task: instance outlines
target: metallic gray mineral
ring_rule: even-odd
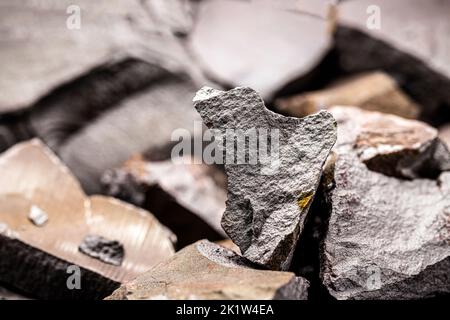
[[[325,111],[301,119],[281,116],[266,109],[262,99],[253,89],[241,87],[225,92],[205,87],[199,91],[194,99],[194,105],[208,128],[212,129],[218,145],[222,146],[225,169],[228,176],[228,195],[227,206],[222,219],[222,226],[231,239],[239,246],[244,256],[252,262],[277,270],[285,270],[289,267],[297,241],[303,229],[306,216],[320,180],[323,165],[336,139],[336,123],[331,114]]]
[[[412,299],[432,297],[450,293],[450,171],[441,171],[436,178],[416,178],[412,180],[389,175],[389,170],[385,172],[371,170],[361,157],[359,141],[363,138],[375,150],[382,151],[386,155],[392,150],[398,154],[392,159],[402,159],[408,154],[417,158],[418,149],[412,152],[410,146],[435,143],[435,135],[432,128],[418,122],[361,110],[355,108],[335,107],[330,110],[338,123],[338,139],[335,149],[337,156],[335,167],[335,187],[330,194],[331,215],[322,253],[322,279],[331,294],[338,299]],[[384,135],[381,139],[373,127],[383,128]],[[421,148],[426,154],[429,148]]]
[[[87,235],[83,240],[79,247],[79,251],[93,258],[95,258],[105,263],[110,264],[117,266],[121,265],[124,258],[124,247],[120,242],[107,239],[101,236],[95,235]]]

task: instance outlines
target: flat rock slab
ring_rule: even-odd
[[[315,68],[326,54],[331,44],[331,34],[327,32],[327,23],[323,19],[293,10],[289,8],[283,9],[284,3],[275,9],[273,3],[257,1],[250,2],[244,1],[211,0],[201,3],[195,25],[189,39],[189,46],[208,75],[220,82],[232,86],[249,86],[260,92],[264,99],[270,99],[275,92],[291,81],[302,77]]]
[[[305,93],[287,98],[278,99],[276,102],[277,109],[284,114],[298,117],[302,117],[336,105],[349,106],[356,106],[366,110],[378,111],[398,115],[407,118],[417,118],[420,113],[420,107],[399,88],[395,80],[385,73],[381,72],[370,72],[343,79],[335,83],[324,89]]]
[[[177,247],[181,248],[194,242],[205,238],[212,241],[222,239],[226,237],[221,227],[220,222],[225,209],[226,193],[226,177],[223,171],[212,165],[208,165],[187,156],[183,162],[176,163],[171,160],[159,161],[151,161],[142,156],[136,156],[125,162],[123,166],[117,169],[110,170],[103,175],[102,180],[107,194],[135,204],[149,210],[165,225],[177,235]]]
[[[194,98],[194,104],[206,125],[210,128],[221,143],[230,144],[231,148],[225,147],[225,168],[228,178],[228,194],[227,207],[222,220],[222,226],[231,239],[239,246],[244,256],[253,262],[278,270],[288,268],[306,217],[320,179],[323,165],[336,139],[336,124],[332,116],[326,111],[300,119],[281,116],[266,109],[261,98],[252,88],[238,88],[225,92],[203,87]],[[260,134],[258,139],[259,150],[250,142],[241,148],[232,142],[240,137],[229,130],[241,129],[241,137],[256,132]],[[239,162],[238,158],[248,155],[248,161]],[[267,143],[267,150],[262,146]],[[264,152],[268,153],[267,157],[263,156]]]
[[[111,300],[159,300],[163,299],[190,300],[262,300],[283,299],[290,300],[307,299],[308,282],[300,277],[296,277],[293,273],[252,269],[248,261],[232,251],[213,243],[204,240],[195,243],[178,252],[174,257],[139,276],[132,281],[123,285],[107,298]]]
[[[441,105],[450,105],[450,94],[448,88],[450,84],[450,39],[448,35],[450,31],[450,22],[447,15],[450,10],[450,3],[446,1],[434,0],[427,1],[415,0],[400,0],[396,1],[382,0],[358,0],[356,1],[342,1],[339,5],[339,25],[336,35],[336,44],[343,70],[347,72],[357,72],[367,70],[382,69],[394,76],[408,93],[424,107],[422,116],[436,121],[440,120],[438,109]]]
[[[450,293],[450,229],[449,225],[450,211],[450,172],[443,172],[435,179],[421,179],[407,180],[389,176],[369,169],[358,156],[357,141],[364,126],[362,120],[373,117],[373,113],[355,108],[336,107],[329,110],[338,121],[338,140],[335,149],[337,155],[335,165],[335,188],[329,193],[331,214],[322,252],[322,279],[331,294],[338,299],[408,299],[427,298]],[[383,123],[383,115],[377,114],[381,126]],[[423,134],[426,135],[426,126],[422,125]],[[418,126],[413,120],[409,127]],[[364,117],[358,116],[358,112],[364,113]],[[398,152],[409,153],[406,149]],[[385,129],[385,134],[389,136],[389,131]],[[400,122],[405,120],[398,118]]]
[[[163,226],[149,213],[112,198],[101,196],[86,197],[79,183],[55,155],[37,139],[16,145],[0,156],[0,170],[6,183],[0,184],[0,281],[38,298],[50,299],[55,298],[102,298],[109,294],[123,282],[128,281],[158,263],[173,255],[173,234]],[[111,265],[80,252],[79,247],[87,235],[96,235],[109,239],[115,239],[121,243],[126,253],[120,266]],[[28,217],[30,209],[36,205],[48,215],[48,221],[42,226],[36,226]],[[68,277],[74,274],[69,273],[69,267],[80,268],[81,290],[70,290],[67,284]]]

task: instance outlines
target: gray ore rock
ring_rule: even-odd
[[[328,232],[324,240],[322,255],[322,279],[331,294],[338,299],[412,299],[432,297],[450,293],[450,172],[440,172],[435,179],[417,178],[413,180],[402,179],[371,170],[360,157],[357,143],[363,134],[365,140],[376,146],[376,150],[396,150],[397,156],[411,154],[411,145],[420,145],[426,136],[429,143],[435,142],[434,134],[426,134],[432,129],[418,122],[361,110],[355,108],[335,107],[330,110],[338,123],[338,141],[335,148],[337,155],[335,166],[335,188],[330,192],[331,214],[329,221]],[[367,135],[367,127],[373,128],[376,124],[385,131],[386,137],[381,142],[378,135]],[[424,148],[420,150],[426,153],[428,149]]]
[[[228,176],[228,195],[227,206],[222,219],[222,226],[231,239],[239,246],[244,256],[253,262],[278,270],[288,269],[295,248],[322,173],[322,167],[336,139],[336,124],[331,114],[325,111],[300,119],[281,116],[266,109],[261,98],[252,88],[236,88],[227,92],[220,91],[205,87],[199,91],[194,99],[195,106],[208,127],[214,129],[214,135],[226,145],[235,138],[230,129],[239,129],[249,138],[253,132],[258,132],[259,153],[256,149],[256,144],[250,141],[243,146],[233,144],[232,148],[226,148],[225,170]],[[264,156],[263,142],[267,142],[268,156]],[[238,141],[242,137],[235,131]],[[237,154],[237,160],[230,158]]]

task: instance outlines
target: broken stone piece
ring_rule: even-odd
[[[283,10],[284,2],[276,9],[277,5],[264,5],[259,1],[240,1],[213,0],[200,2],[197,19],[189,39],[189,46],[205,72],[219,83],[223,83],[229,86],[249,86],[260,92],[264,99],[271,99],[277,91],[290,82],[304,77],[315,69],[321,60],[327,53],[331,45],[331,35],[327,29],[327,24],[325,20],[307,13],[293,10]],[[232,15],[234,23],[229,23]]]
[[[320,179],[323,165],[336,139],[336,124],[332,116],[326,111],[300,119],[281,116],[266,109],[262,100],[254,90],[249,88],[238,88],[225,92],[205,87],[199,91],[194,99],[194,104],[207,126],[214,131],[215,136],[226,144],[238,137],[236,129],[241,130],[241,138],[256,133],[260,150],[256,150],[256,143],[241,144],[238,148],[234,142],[231,148],[226,148],[225,167],[228,178],[228,197],[226,210],[222,219],[222,225],[225,231],[240,248],[244,256],[253,262],[263,265],[271,269],[284,270],[288,268],[306,217]],[[239,162],[234,158],[235,154],[237,159],[241,157],[249,160]],[[222,139],[231,133],[231,138]],[[267,150],[262,146],[267,145]],[[267,151],[267,156],[262,155]]]
[[[81,298],[85,299],[102,298],[109,294],[122,283],[129,280],[172,255],[174,251],[172,242],[173,234],[156,220],[150,213],[112,198],[101,196],[86,197],[79,183],[55,155],[37,139],[16,145],[0,156],[0,169],[6,182],[0,185],[0,271],[0,281],[34,297],[44,299]],[[78,247],[85,237],[91,234],[110,239],[115,239],[121,243],[126,253],[120,266],[108,264],[80,252]],[[29,222],[29,212],[34,205],[49,215],[47,223],[37,228]],[[80,270],[81,290],[70,290],[67,280],[77,270]]]
[[[28,218],[37,226],[43,226],[48,220],[48,216],[43,210],[36,206],[32,206],[30,210]]]
[[[366,110],[378,111],[398,115],[407,118],[417,118],[421,109],[404,93],[398,87],[394,79],[382,72],[372,72],[345,79],[325,89],[306,93],[287,98],[279,99],[276,104],[278,110],[291,116],[302,117],[336,105],[351,106],[356,106]]]
[[[95,235],[87,235],[83,240],[79,247],[79,250],[84,253],[91,257],[96,258],[103,262],[118,266],[121,266],[125,254],[123,245],[119,242],[114,240],[109,240],[103,237]]]
[[[102,179],[107,194],[143,207],[155,214],[159,221],[170,228],[177,236],[177,247],[181,248],[201,239],[206,238],[212,241],[222,239],[226,237],[220,225],[220,220],[225,209],[226,193],[226,178],[224,173],[216,167],[197,161],[186,156],[185,161],[176,163],[171,160],[161,161],[150,161],[141,156],[137,156],[130,159],[120,168],[106,172]]]
[[[322,251],[322,279],[331,294],[338,299],[413,299],[434,297],[450,293],[450,235],[449,231],[450,207],[450,171],[443,171],[434,179],[417,178],[413,180],[398,179],[370,169],[360,158],[357,146],[358,138],[364,129],[365,120],[379,123],[380,128],[391,121],[400,126],[396,131],[384,130],[386,139],[397,140],[399,154],[409,155],[408,132],[412,140],[417,139],[416,132],[422,132],[426,138],[426,126],[415,121],[409,121],[389,115],[376,114],[355,108],[336,107],[330,109],[338,124],[338,140],[335,147],[336,157],[334,178],[336,187],[329,192],[329,224]],[[399,130],[402,134],[402,139],[397,139]]]
[[[342,71],[349,73],[361,72],[373,70],[382,70],[388,73],[396,79],[401,87],[423,107],[421,117],[427,120],[435,122],[442,121],[440,110],[446,110],[450,104],[450,92],[448,88],[450,84],[450,38],[447,36],[450,30],[450,21],[447,16],[450,11],[450,2],[437,0],[424,1],[418,0],[357,0],[355,1],[340,1],[338,9],[339,24],[335,37],[337,51]]]
[[[300,277],[296,277],[293,273],[252,269],[248,261],[232,251],[213,243],[204,240],[195,243],[178,252],[174,257],[144,273],[132,281],[123,285],[107,298],[111,300],[164,300],[168,299],[185,300],[253,300],[282,299],[290,300],[299,299],[307,299],[308,281]]]

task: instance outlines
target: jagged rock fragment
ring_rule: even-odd
[[[400,86],[423,107],[421,116],[425,119],[435,122],[442,122],[441,112],[448,109],[450,102],[450,47],[450,21],[447,16],[450,11],[450,2],[438,0],[423,1],[419,0],[358,0],[354,1],[342,1],[338,8],[339,26],[336,32],[336,45],[341,67],[344,72],[352,73],[373,70],[384,70],[394,77],[398,81]]]
[[[175,163],[171,160],[161,161],[150,161],[141,156],[129,160],[120,168],[106,172],[102,179],[107,194],[146,208],[156,216],[162,223],[170,228],[177,236],[177,246],[181,248],[196,241],[206,238],[212,241],[226,238],[220,224],[220,220],[225,209],[226,193],[226,178],[224,173],[217,168],[186,157],[183,163]]]
[[[87,235],[83,240],[79,247],[79,250],[84,253],[91,257],[96,258],[103,262],[118,266],[121,265],[125,254],[123,245],[119,242],[114,240],[110,240],[100,236],[96,235]]]
[[[281,116],[266,109],[262,100],[254,90],[249,88],[238,88],[225,92],[205,87],[199,91],[194,99],[194,105],[202,117],[205,124],[214,131],[214,135],[232,148],[225,147],[225,168],[228,178],[228,194],[227,207],[222,220],[222,226],[231,239],[239,246],[244,256],[253,262],[275,269],[287,269],[289,265],[311,203],[320,179],[323,165],[336,139],[336,124],[332,116],[326,111],[300,119]],[[248,143],[238,145],[234,140],[249,139]]]
[[[264,99],[270,99],[279,90],[290,82],[310,75],[321,60],[327,53],[330,46],[331,35],[327,30],[327,24],[325,20],[308,14],[288,9],[282,9],[283,4],[278,8],[274,8],[273,2],[268,5],[263,4],[259,1],[240,1],[213,0],[201,2],[195,26],[189,38],[189,46],[206,73],[220,83],[224,83],[230,86],[249,86],[260,92]],[[229,18],[233,17],[231,24]]]
[[[327,235],[324,240],[322,255],[322,279],[331,294],[338,299],[413,299],[434,297],[450,293],[450,210],[450,171],[443,171],[434,179],[417,178],[412,181],[389,176],[372,170],[365,165],[358,154],[357,138],[364,129],[364,119],[377,120],[380,126],[392,121],[405,124],[395,131],[384,130],[386,138],[397,139],[396,134],[403,129],[402,138],[397,140],[398,153],[405,156],[409,154],[408,131],[414,141],[421,133],[425,138],[433,130],[417,123],[399,118],[395,120],[391,116],[378,114],[353,108],[335,107],[330,110],[338,123],[338,140],[335,149],[337,155],[335,166],[335,188],[328,193],[330,206],[330,215]],[[366,139],[377,141],[377,135]]]
[[[115,300],[157,300],[166,299],[189,300],[249,300],[286,299],[290,300],[299,299],[307,299],[308,282],[300,277],[296,277],[293,273],[251,269],[252,265],[236,253],[216,244],[204,240],[195,243],[178,252],[174,257],[139,276],[131,282],[125,284],[115,291],[108,299]]]
[[[99,196],[86,197],[79,183],[53,153],[37,139],[14,146],[0,157],[0,170],[5,183],[0,184],[0,281],[34,297],[47,299],[80,298],[87,299],[104,297],[109,294],[123,282],[130,280],[140,273],[171,256],[173,252],[173,235],[149,213],[109,197]],[[91,234],[119,241],[123,246],[126,253],[121,266],[112,265],[86,255],[80,252],[78,247],[86,236]],[[38,228],[30,221],[28,216],[32,206],[37,206],[48,215],[48,221]],[[74,275],[74,270],[80,270],[81,290],[71,290],[67,283],[69,276]]]
[[[381,72],[372,72],[365,74],[351,77],[338,82],[328,88],[322,90],[310,92],[287,98],[279,99],[276,104],[278,110],[289,115],[298,117],[302,117],[336,105],[355,106],[368,110],[383,112],[398,115],[407,118],[417,118],[421,109],[405,94],[398,88],[395,80],[390,77],[386,74]]]

